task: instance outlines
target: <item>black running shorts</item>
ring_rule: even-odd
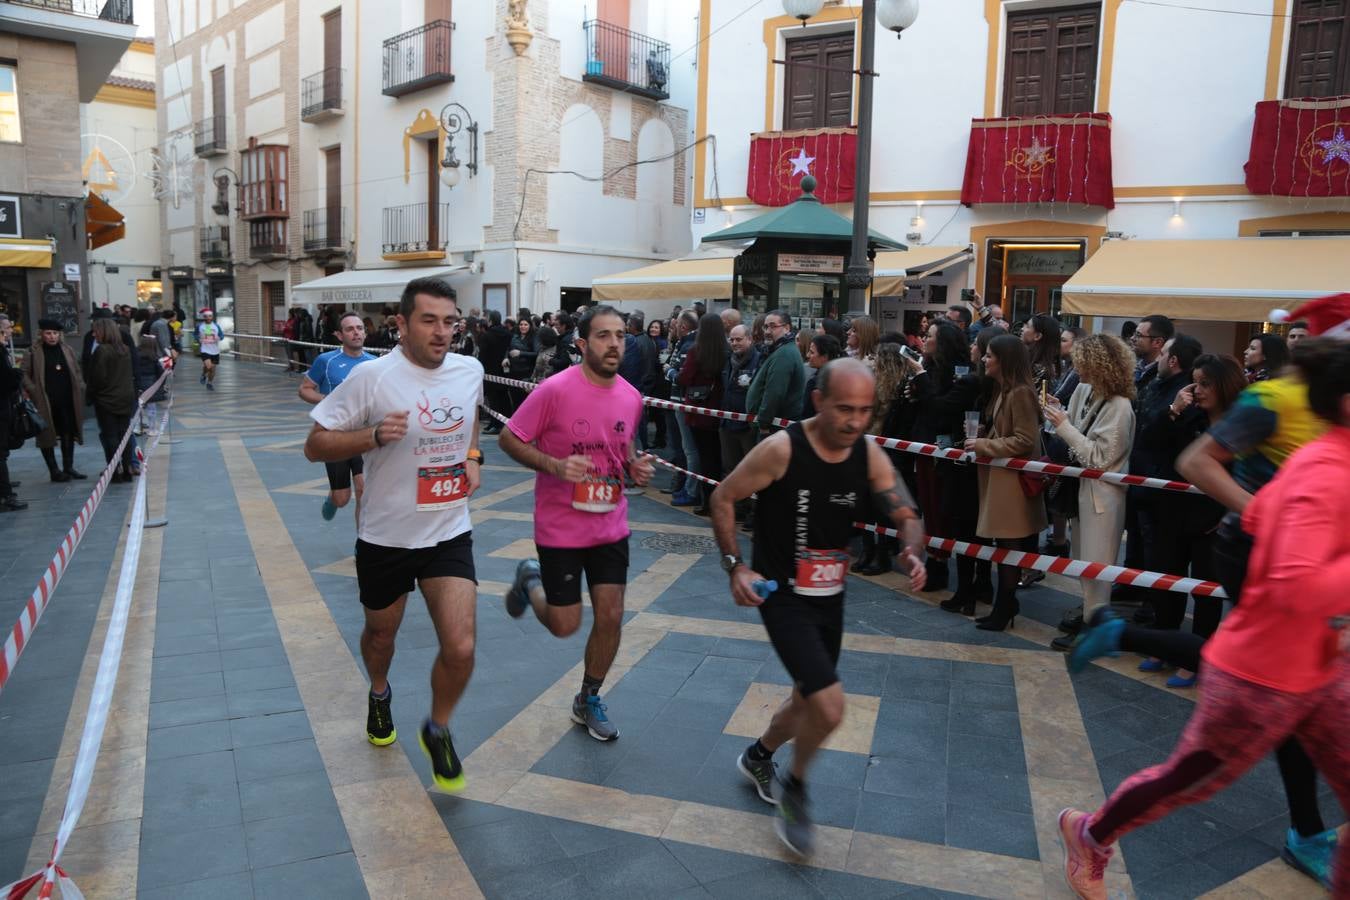
[[[629,560],[628,537],[612,543],[586,548],[557,548],[537,547],[541,573],[541,581],[546,593],[548,604],[552,606],[571,606],[581,602],[581,576],[584,569],[587,585],[592,588],[600,584],[626,584]]]
[[[843,596],[817,598],[799,596],[786,590],[771,594],[759,608],[770,642],[802,696],[808,696],[839,681],[836,671],[842,643],[843,629]]]
[[[363,474],[363,458],[360,454],[347,460],[336,462],[326,462],[325,466],[331,491],[351,489],[354,476]]]
[[[430,547],[406,549],[381,546],[357,539],[355,558],[361,604],[372,610],[383,610],[409,592],[420,582],[438,577],[455,577],[477,582],[472,553],[472,532],[466,532]]]

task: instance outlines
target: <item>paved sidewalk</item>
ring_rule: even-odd
[[[120,730],[72,848],[69,869],[88,897],[642,896],[789,897],[1065,897],[1053,817],[1064,804],[1092,805],[1135,769],[1160,761],[1174,743],[1194,701],[1120,659],[1073,678],[1046,645],[1076,586],[1059,579],[1027,592],[1015,632],[991,634],[934,607],[947,593],[907,595],[900,576],[850,580],[842,671],[850,712],[814,771],[812,798],[822,829],[821,851],[811,866],[788,861],[772,833],[770,812],[733,768],[736,758],[789,687],[754,612],[731,604],[706,521],[669,505],[655,489],[633,500],[629,598],[623,647],[604,694],[622,738],[602,745],[571,724],[566,707],[578,686],[585,633],[558,641],[532,620],[506,617],[499,597],[519,558],[531,555],[532,477],[483,439],[489,462],[472,513],[479,592],[476,672],[451,725],[469,778],[463,796],[436,795],[414,735],[430,701],[427,675],[437,644],[424,606],[410,601],[391,675],[399,743],[380,750],[366,743],[351,511],[325,523],[318,515],[327,480],[298,449],[309,426],[292,377],[256,366],[226,363],[214,393],[180,384],[174,444],[165,455],[168,497],[151,502],[171,520],[148,548],[119,692]],[[19,876],[51,845],[35,839],[64,801],[72,721],[82,721],[81,674],[110,582],[129,491],[111,492],[0,706],[0,884]],[[1221,797],[1126,837],[1114,885],[1141,898],[1318,896],[1315,886],[1277,861],[1287,819],[1278,775],[1265,763]],[[83,499],[23,468],[24,493],[42,515],[0,517],[0,546],[22,547],[0,588],[0,611],[16,608]],[[1344,816],[1327,793],[1323,812],[1336,823]]]

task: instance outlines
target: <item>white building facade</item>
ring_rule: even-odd
[[[568,0],[379,3],[357,0],[162,1],[160,117],[167,160],[179,160],[178,191],[161,190],[165,268],[183,276],[175,290],[196,304],[214,303],[242,334],[272,334],[290,306],[335,304],[377,315],[413,274],[442,274],[456,287],[464,309],[553,309],[586,301],[593,276],[687,253],[690,245],[687,154],[694,87],[695,1],[613,0],[590,12]],[[671,45],[688,52],[672,61]]]
[[[902,297],[873,299],[875,312],[898,324],[960,300],[960,289],[974,289],[987,300],[1001,299],[1010,322],[1033,312],[1057,312],[1062,284],[1107,241],[1225,239],[1276,233],[1322,236],[1350,233],[1350,202],[1343,196],[1257,196],[1243,183],[1257,101],[1350,94],[1350,25],[1344,14],[1307,0],[1234,0],[1224,4],[1093,2],[1043,0],[928,0],[901,40],[878,27],[870,196],[870,227],[914,247],[969,244],[969,261],[913,281]],[[694,239],[765,211],[747,199],[752,133],[856,124],[857,77],[827,69],[857,69],[860,3],[829,3],[805,24],[785,15],[778,0],[748,14],[733,0],[701,0],[696,136],[718,139],[716,166],[706,143],[694,149]],[[962,190],[974,121],[1004,116],[1054,117],[1109,112],[1114,207],[1084,204],[1081,197],[962,205]],[[1215,349],[1228,351],[1243,341],[1249,326],[1228,321],[1193,321],[1185,327]],[[775,64],[775,60],[822,62],[829,68]]]

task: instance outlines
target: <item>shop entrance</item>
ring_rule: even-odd
[[[1077,324],[1077,316],[1061,316],[1062,286],[1082,265],[1086,257],[1086,240],[1034,241],[991,238],[987,242],[985,279],[987,303],[992,295],[999,298],[1007,321],[1015,326],[1038,314],[1049,314],[1068,324]]]

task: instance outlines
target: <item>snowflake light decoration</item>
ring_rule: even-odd
[[[152,170],[145,175],[151,181],[155,198],[159,200],[169,200],[176,210],[184,197],[200,195],[203,182],[198,170],[195,155],[184,153],[178,140],[170,140],[163,152],[157,149],[151,149]]]

